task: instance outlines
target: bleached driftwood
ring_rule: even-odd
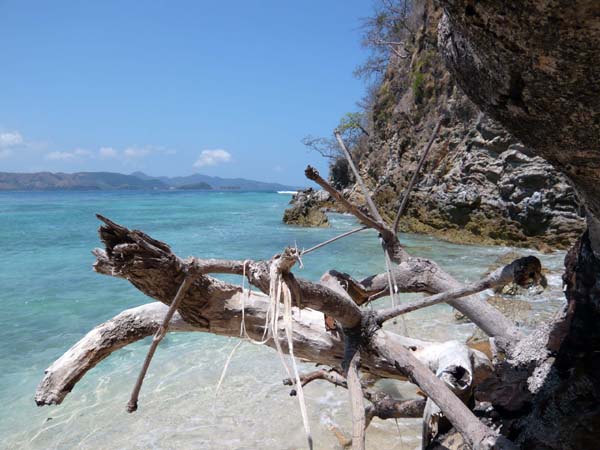
[[[499,286],[504,286],[510,283],[514,282],[522,286],[525,286],[541,277],[541,265],[539,260],[533,256],[527,256],[516,260],[506,266],[497,269],[479,281],[412,302],[403,304],[395,307],[384,309],[377,312],[377,320],[382,323],[398,316],[404,314],[426,307],[445,302],[447,303],[462,297],[475,294]]]
[[[172,253],[168,245],[136,230],[130,230],[101,216],[100,237],[106,248],[93,251],[97,258],[94,268],[97,272],[126,279],[145,294],[171,307],[163,311],[154,310],[155,305],[147,305],[133,312],[128,311],[92,331],[48,369],[36,395],[37,404],[60,403],[84,373],[116,349],[160,330],[161,336],[176,308],[178,314],[169,330],[176,330],[184,323],[191,328],[185,331],[201,331],[236,337],[242,329],[249,339],[261,340],[265,335],[265,327],[271,327],[266,343],[281,352],[292,351],[299,358],[344,370],[353,412],[353,446],[358,449],[364,448],[364,433],[370,419],[365,415],[359,368],[383,377],[411,379],[433,401],[474,448],[512,448],[510,443],[480,422],[462,402],[474,386],[490,374],[491,364],[485,355],[458,342],[432,343],[419,341],[381,330],[382,322],[403,312],[396,307],[378,314],[360,309],[360,305],[391,291],[393,282],[399,291],[446,292],[423,302],[449,302],[508,349],[520,335],[516,327],[495,309],[473,297],[460,298],[494,282],[499,282],[515,275],[515,270],[506,270],[473,286],[463,287],[432,261],[412,257],[401,247],[396,233],[385,224],[371,200],[371,217],[347,201],[312,169],[308,167],[307,176],[322,185],[366,226],[379,230],[388,263],[388,273],[375,275],[360,282],[336,271],[328,271],[318,284],[296,278],[290,270],[302,253],[294,249],[287,249],[267,261],[240,261],[192,258],[184,260]],[[242,274],[253,285],[270,297],[246,292],[241,288],[210,277],[208,273]],[[287,292],[288,319],[282,321],[288,325],[279,327],[276,310],[271,308],[281,289]],[[163,330],[156,322],[157,314],[163,314]],[[327,317],[335,326],[325,326]],[[158,343],[155,339],[149,358]],[[298,389],[304,384],[297,378]],[[370,196],[363,185],[367,201]],[[133,313],[137,321],[129,320]],[[287,333],[288,342],[281,338]]]
[[[384,241],[386,249],[391,258],[397,265],[391,269],[397,286],[400,292],[421,292],[438,293],[462,288],[462,284],[438,266],[435,262],[423,258],[411,257],[400,245],[395,232],[385,224],[374,219],[351,203],[327,181],[321,177],[316,169],[309,166],[306,170],[306,176],[318,184],[338,201],[341,207],[356,217],[363,224],[378,231]],[[486,302],[482,302],[478,296],[468,296],[447,302],[467,317],[489,336],[495,339],[500,347],[508,349],[521,338],[522,334],[516,325],[508,319],[498,310]],[[377,274],[366,279],[360,283],[356,282],[357,286],[362,288],[364,293],[369,293],[376,298],[384,295],[388,287],[387,274]]]
[[[241,274],[245,270],[249,281],[262,290],[268,289],[269,275],[267,262],[244,262],[192,259],[185,261],[173,254],[168,246],[138,231],[131,231],[102,217],[105,223],[100,234],[106,246],[106,250],[96,250],[97,261],[94,267],[98,272],[127,279],[141,291],[167,305],[171,302],[184,276],[186,265],[192,264],[201,272],[211,271]],[[84,373],[116,349],[154,333],[167,310],[166,306],[151,304],[126,312],[91,332],[48,369],[35,397],[38,404],[60,403]],[[257,294],[248,295],[241,288],[215,279],[207,275],[199,275],[189,287],[188,292],[182,299],[170,330],[201,331],[230,336],[238,336],[240,328],[242,296],[244,295],[246,328],[249,336],[258,339],[263,335],[265,315],[270,301],[267,297]],[[303,308],[311,307],[300,314],[294,313],[294,346],[296,355],[302,359],[339,368],[344,360],[345,345],[341,338],[326,331],[321,310],[331,313],[336,320],[345,323],[344,328],[362,326],[368,316],[349,296],[326,286],[294,278],[295,291]],[[445,395],[461,403],[449,388],[448,380],[436,378],[432,371],[437,372],[445,362],[441,356],[443,351],[434,352],[433,347],[449,345],[419,342],[375,328],[371,337],[372,342],[390,342],[402,346],[410,356],[411,360],[433,376],[442,387],[432,392],[423,391],[432,396]],[[383,377],[412,377],[413,368],[406,366],[399,371],[396,356],[390,357],[380,351],[365,351],[361,350],[361,369]],[[463,362],[473,381],[481,374],[490,373],[490,363],[482,353],[464,347],[467,356]],[[287,347],[282,340],[281,345],[285,352]]]
[[[373,391],[367,388],[365,383],[360,380],[360,393],[368,403],[360,415],[360,408],[353,408],[353,436],[347,436],[337,427],[333,426],[332,430],[343,447],[363,448],[364,444],[365,432],[375,416],[381,419],[418,418],[423,416],[427,400],[422,398],[398,400],[381,391]],[[348,388],[348,381],[344,376],[334,370],[319,369],[301,376],[301,382],[303,386],[318,380],[324,380],[338,387]],[[284,379],[284,385],[292,386],[296,384],[294,380]],[[291,390],[291,395],[295,395],[295,390]],[[354,417],[355,412],[358,417]]]
[[[114,352],[127,345],[155,334],[167,314],[169,297],[166,293],[162,303],[151,303],[124,311],[91,331],[46,370],[44,378],[37,389],[36,402],[40,405],[59,404],[86,372]],[[197,298],[207,300],[207,296],[211,295],[210,306],[204,309],[207,318],[198,317],[187,322],[178,311],[169,324],[169,332],[206,332],[227,336],[240,337],[242,296],[247,296],[240,288],[209,277],[201,277],[196,283],[201,284],[196,292]],[[308,309],[294,316],[294,347],[297,356],[303,359],[332,367],[340,367],[344,356],[344,345],[341,339],[326,331],[322,312]],[[253,293],[243,299],[245,306],[245,325],[249,336],[258,340],[263,336],[263,328],[269,301],[264,295]],[[374,355],[362,361],[362,369],[379,376],[405,379],[404,375],[397,372],[392,363]],[[432,343],[396,336],[400,341],[413,348],[416,356],[431,367],[439,367],[429,347],[445,346],[447,343]],[[490,362],[476,350],[469,350],[475,372],[490,373]],[[130,279],[135,284],[141,284],[139,280]],[[275,346],[272,340],[265,345]],[[171,263],[177,264],[177,260],[172,258]],[[282,347],[286,350],[286,344],[282,341]],[[135,265],[139,267],[138,260]]]

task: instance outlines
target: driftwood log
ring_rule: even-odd
[[[90,332],[48,368],[36,394],[37,405],[60,404],[85,373],[117,349],[158,332],[163,325],[173,299],[177,299],[176,311],[169,323],[168,331],[190,332],[197,331],[239,337],[243,319],[247,336],[258,341],[264,336],[266,319],[272,299],[267,295],[271,290],[272,264],[286,265],[285,279],[293,296],[293,344],[296,357],[330,367],[346,374],[344,383],[349,389],[353,413],[353,448],[364,448],[364,432],[373,417],[408,417],[423,409],[424,401],[416,399],[409,403],[401,403],[389,398],[364,405],[359,372],[369,372],[379,377],[407,379],[415,383],[462,434],[472,448],[512,448],[512,444],[479,420],[463,402],[472,397],[473,388],[487,379],[493,370],[486,355],[459,342],[424,342],[381,330],[384,321],[406,312],[398,307],[376,313],[360,307],[386,292],[387,274],[377,274],[360,281],[335,271],[327,272],[318,284],[297,278],[291,272],[295,251],[289,248],[269,261],[242,261],[190,258],[185,260],[172,253],[169,246],[137,230],[131,230],[98,215],[103,224],[99,233],[105,248],[93,250],[97,258],[94,268],[98,273],[126,279],[145,294],[159,301],[125,311]],[[493,273],[474,285],[462,286],[432,261],[409,256],[399,245],[395,234],[384,224],[377,222],[396,243],[386,245],[396,247],[403,260],[393,268],[391,275],[399,291],[432,293],[448,290],[430,298],[429,304],[447,301],[457,304],[461,311],[477,323],[506,349],[512,348],[518,343],[519,329],[474,294],[492,286],[513,281],[523,282],[532,276],[530,260],[521,260]],[[248,282],[263,292],[251,293],[241,287],[215,279],[209,273],[245,274]],[[267,340],[267,345],[289,350],[280,328],[276,339]],[[327,330],[325,316],[333,317],[336,331]],[[490,317],[501,317],[506,328],[498,327]]]
[[[344,385],[348,390],[353,421],[352,448],[358,450],[364,449],[366,428],[374,416],[393,418],[403,414],[414,414],[415,406],[424,403],[418,399],[407,407],[390,398],[383,403],[369,396],[370,405],[366,408],[360,372],[368,372],[379,377],[406,379],[417,385],[425,395],[423,445],[427,445],[436,435],[440,418],[446,418],[458,431],[472,449],[508,449],[517,448],[507,438],[477,418],[467,405],[476,387],[490,378],[493,367],[487,355],[460,342],[423,342],[383,330],[383,322],[413,310],[443,302],[452,305],[487,333],[494,351],[510,356],[524,339],[517,326],[476,294],[488,288],[512,282],[526,284],[539,276],[541,265],[535,257],[522,258],[469,286],[463,286],[432,261],[410,256],[401,246],[397,232],[382,220],[339,135],[336,135],[363,189],[371,215],[350,203],[310,166],[305,175],[323,187],[363,224],[379,231],[388,271],[359,281],[333,270],[326,272],[318,283],[296,278],[291,270],[303,253],[288,247],[268,261],[180,258],[164,243],[98,215],[103,224],[99,231],[105,249],[95,249],[95,272],[126,279],[141,291],[163,305],[149,304],[126,311],[94,329],[48,368],[36,394],[37,405],[61,403],[82,376],[113,351],[151,334],[155,336],[128,405],[128,411],[135,412],[143,380],[153,354],[166,331],[199,331],[228,336],[238,336],[265,343],[280,352],[288,352],[301,359],[328,366],[344,375]],[[388,293],[393,297],[397,292],[422,292],[437,294],[418,302],[374,312],[363,308],[365,304]],[[210,273],[243,275],[261,294],[212,278]],[[284,291],[290,296],[282,311],[278,306]],[[303,410],[302,379],[297,378],[297,388]],[[303,412],[309,447],[313,446],[306,417]]]

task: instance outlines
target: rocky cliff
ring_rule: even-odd
[[[534,246],[540,248],[565,248],[577,238],[583,229],[584,221],[575,193],[564,177],[474,105],[458,87],[445,67],[438,49],[437,27],[443,13],[431,2],[426,2],[421,23],[407,58],[392,57],[378,92],[372,112],[372,131],[367,145],[355,150],[353,155],[368,186],[387,220],[393,220],[399,201],[435,125],[444,113],[445,117],[419,181],[411,196],[408,209],[401,223],[402,231],[428,233],[456,242]],[[313,211],[319,208],[313,194],[310,206],[296,198],[292,211],[298,212],[303,206],[306,212],[316,216]],[[347,195],[361,201],[359,191],[356,187],[345,190]],[[296,223],[292,212],[287,212],[288,223]]]

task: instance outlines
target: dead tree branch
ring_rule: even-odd
[[[377,321],[381,323],[407,313],[423,308],[444,302],[448,302],[489,289],[499,286],[503,286],[514,281],[518,284],[525,287],[537,279],[541,276],[541,263],[536,257],[532,256],[520,258],[505,266],[496,270],[481,280],[471,284],[462,286],[459,288],[433,295],[420,300],[381,310],[377,312]]]
[[[181,300],[186,293],[193,281],[193,276],[188,273],[181,284],[164,318],[162,323],[156,332],[154,336],[146,357],[137,379],[129,401],[127,405],[127,411],[131,413],[137,410],[139,394],[146,374],[154,354],[159,344],[166,334],[169,324],[173,317]]]
[[[360,352],[356,351],[349,363],[346,377],[352,416],[352,446],[353,450],[365,450],[366,425],[365,408],[363,401],[363,391],[360,380],[359,373]]]
[[[420,398],[404,400],[398,400],[383,392],[379,391],[374,392],[368,389],[363,386],[362,390],[364,399],[368,400],[370,404],[365,407],[366,421],[366,427],[370,424],[372,418],[377,417],[383,420],[394,418],[417,418],[422,417],[425,406],[425,399]],[[321,380],[326,381],[337,387],[347,388],[347,383],[346,378],[336,371],[332,369],[318,369],[301,376],[301,383],[305,386],[311,382]],[[288,378],[282,381],[285,386],[293,386],[296,381]],[[295,395],[295,391],[291,390],[290,395]]]
[[[275,264],[281,266],[286,273],[288,285],[305,309],[300,316],[296,307],[292,310],[294,354],[299,358],[339,368],[348,357],[348,343],[326,331],[323,313],[331,314],[344,328],[345,335],[352,331],[360,335],[361,369],[384,377],[399,378],[406,376],[417,382],[422,390],[437,403],[439,384],[445,387],[442,393],[468,389],[491,370],[490,362],[484,355],[457,342],[455,350],[448,351],[448,343],[428,343],[407,338],[379,329],[371,314],[361,310],[335,278],[325,282],[331,287],[296,279],[287,271],[295,261],[294,252],[277,255],[270,261],[244,262],[212,260],[208,263],[196,258],[183,260],[172,253],[167,245],[135,230],[130,230],[100,216],[104,224],[100,229],[100,236],[106,246],[105,250],[95,249],[97,259],[94,269],[100,273],[127,279],[138,289],[166,305],[171,305],[190,267],[246,273],[249,280],[261,290],[268,289],[271,275],[268,268]],[[266,296],[249,293],[235,286],[199,273],[179,299],[177,324],[183,321],[194,331],[202,331],[229,336],[239,336],[243,303],[245,315],[245,327],[250,338],[259,339],[263,336],[265,320],[272,301]],[[59,403],[84,373],[113,351],[131,342],[154,333],[161,322],[156,319],[132,322],[118,317],[92,331],[49,368],[38,390],[36,398],[39,404]],[[278,342],[282,327],[267,344],[289,350],[284,340]],[[406,365],[398,372],[398,352],[404,357],[409,354],[410,367]],[[473,425],[476,430],[488,430],[471,438],[492,436],[493,432],[482,425]],[[447,406],[461,401],[457,397],[440,406],[445,415]],[[430,387],[428,378],[421,378],[424,371],[439,382]],[[156,305],[145,305],[138,316],[148,318],[145,308],[155,309]],[[380,342],[389,343],[395,351],[384,352]],[[467,377],[453,376],[458,366]],[[163,306],[161,320],[169,309]],[[469,433],[469,429],[456,425],[460,430]],[[447,357],[459,353],[459,357]]]
[[[344,198],[342,194],[330,185],[326,180],[321,177],[319,173],[315,168],[308,166],[305,171],[305,174],[307,178],[315,182],[331,195],[343,208],[345,210],[355,216],[363,224],[381,233],[386,233],[388,232],[384,224],[371,217],[363,212],[357,207]]]
[[[437,405],[452,424],[456,427],[472,448],[476,450],[493,449],[504,449],[508,450],[517,449],[515,445],[480,422],[472,412],[449,388],[443,381],[428,370],[403,346],[395,346],[392,342],[376,339],[373,343],[374,348],[380,353],[395,361],[398,369],[403,372]]]
[[[384,223],[384,222],[372,199],[370,194],[364,183],[360,174],[353,161],[349,151],[348,151],[339,131],[335,130],[334,134],[339,145],[342,150],[345,157],[351,169],[354,174],[356,180],[360,187],[362,191],[368,206],[370,212],[373,218],[380,223]]]
[[[445,118],[443,114],[438,121],[426,146],[422,154],[418,164],[405,191],[393,224],[392,229],[396,235],[397,233],[400,219],[406,207],[411,192],[414,187],[417,178],[426,160],[432,145],[439,131],[441,124]]]
[[[338,191],[319,175],[317,171],[309,166],[306,170],[306,176],[317,183],[324,189],[348,211],[356,217],[361,223],[374,229],[380,233],[391,260],[397,264],[391,271],[399,291],[438,293],[462,288],[462,284],[438,266],[435,262],[422,258],[411,257],[400,245],[396,235],[386,224],[377,222],[353,205]],[[500,348],[508,350],[523,336],[517,326],[491,305],[486,302],[481,302],[477,296],[464,297],[447,302],[452,306],[466,316],[489,336],[495,339],[497,344]],[[376,297],[384,296],[389,286],[386,274],[378,274],[364,280],[354,287],[364,286],[363,293],[367,292]],[[361,301],[365,301],[361,295]]]
[[[317,380],[322,380],[327,381],[335,386],[347,388],[347,383],[346,378],[336,371],[332,369],[328,370],[324,369],[320,369],[309,373],[301,375],[300,379],[303,387],[310,383]],[[292,386],[296,383],[294,379],[287,378],[283,380],[283,384],[287,386]],[[290,395],[295,395],[295,390],[291,390]]]
[[[191,264],[228,273],[243,273],[243,262],[194,259],[185,261],[173,254],[167,245],[135,230],[129,230],[103,217],[104,225],[99,232],[107,248],[94,250],[97,260],[94,267],[98,273],[126,279],[142,292],[164,304],[150,304],[126,311],[91,331],[48,369],[38,389],[36,400],[40,404],[60,403],[81,377],[98,363],[113,352],[133,342],[154,334],[162,322],[170,304],[183,280],[185,264]],[[260,341],[263,335],[265,318],[269,305],[269,298],[256,292],[249,295],[239,287],[205,275],[199,275],[190,286],[169,326],[169,331],[200,331],[226,336],[239,336],[242,315],[241,306],[244,295],[246,327],[249,336]],[[340,367],[344,357],[344,342],[325,330],[323,312],[315,310],[320,305],[338,320],[353,326],[355,310],[362,319],[362,312],[354,302],[343,295],[319,284],[297,279],[302,299],[304,310],[301,315],[294,313],[294,348],[297,358],[333,367]],[[403,378],[396,370],[392,361],[387,361],[374,354],[368,354],[362,358],[362,369],[382,377]],[[438,367],[438,362],[432,360],[428,348],[446,344],[423,342],[397,336],[395,339],[415,348],[415,355],[431,367]],[[266,262],[248,262],[247,277],[257,286],[268,291],[269,276]],[[471,358],[475,361],[474,370],[490,371],[490,361],[477,357],[478,352],[471,351]],[[287,347],[284,341],[282,345],[285,352]],[[272,340],[266,345],[274,346]]]
[[[104,323],[99,325],[91,331],[53,363],[46,371],[43,379],[37,389],[35,400],[38,406],[56,404],[60,404],[75,385],[87,372],[112,353],[125,346],[154,334],[164,321],[168,307],[161,303],[157,302],[126,310]],[[177,311],[169,324],[168,331],[177,331],[182,332],[201,331],[201,329],[186,322]]]

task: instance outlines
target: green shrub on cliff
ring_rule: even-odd
[[[421,103],[423,100],[425,94],[424,90],[424,86],[425,78],[424,74],[420,72],[415,72],[413,75],[412,88],[415,100],[415,103]]]

